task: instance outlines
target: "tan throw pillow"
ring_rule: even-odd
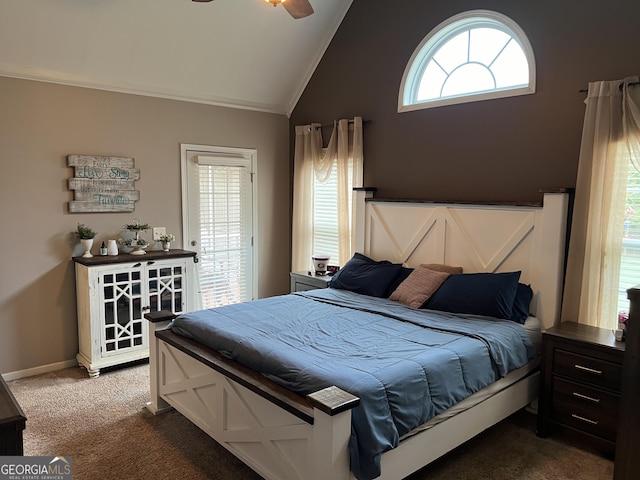
[[[457,267],[441,264],[422,264],[419,266],[425,267],[431,270],[453,274],[460,274],[464,271],[462,267]]]
[[[423,265],[419,265],[392,293],[388,299],[400,302],[412,308],[419,308],[440,286],[450,274],[449,272],[444,272],[432,270]]]

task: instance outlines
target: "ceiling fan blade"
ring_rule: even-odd
[[[311,5],[308,0],[287,0],[282,4],[291,16],[296,19],[303,18],[310,15],[314,13],[314,11]]]
[[[214,0],[193,0],[191,1],[198,2],[210,2]]]

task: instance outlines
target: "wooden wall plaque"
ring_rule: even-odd
[[[140,192],[135,189],[135,181],[140,179],[140,171],[134,167],[134,159],[127,157],[92,156],[72,154],[67,156],[67,167],[74,167],[74,177],[68,180],[68,188],[74,192],[74,200],[69,203],[69,213],[96,212],[134,212],[135,204],[140,198]]]

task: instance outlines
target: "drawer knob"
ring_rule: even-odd
[[[576,419],[593,425],[598,425],[599,422],[595,420],[593,420],[580,416],[576,414],[572,414],[571,416]]]
[[[603,372],[600,370],[598,370],[590,368],[577,364],[575,364],[574,367],[575,368],[582,371],[593,374],[597,375],[601,375]]]
[[[595,403],[599,403],[600,401],[600,399],[598,398],[594,398],[577,392],[573,392],[573,396]]]

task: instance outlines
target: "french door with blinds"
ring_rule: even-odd
[[[256,150],[182,144],[183,198],[183,236],[186,248],[198,252],[199,296],[195,303],[201,308],[211,308],[251,300],[255,297],[254,252],[254,177]]]

